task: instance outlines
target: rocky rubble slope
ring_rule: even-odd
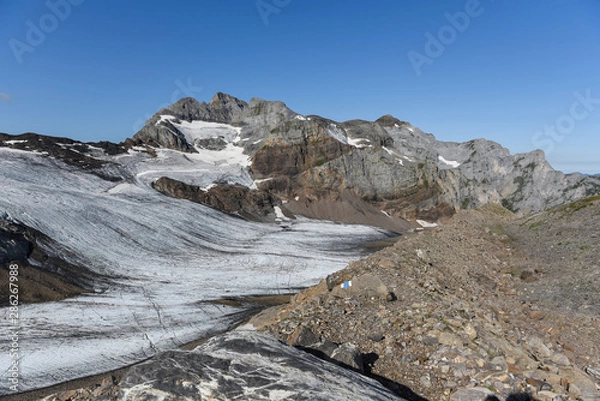
[[[249,170],[258,187],[277,197],[298,213],[305,212],[312,217],[329,218],[323,211],[329,210],[332,199],[355,197],[345,205],[359,205],[365,203],[389,215],[433,221],[462,209],[468,209],[491,203],[498,203],[515,212],[525,214],[600,193],[600,180],[578,174],[563,174],[552,169],[541,151],[514,155],[497,143],[483,139],[476,139],[464,143],[442,142],[408,123],[387,115],[375,121],[352,120],[340,123],[317,116],[304,116],[291,111],[283,102],[272,102],[254,98],[248,103],[226,94],[219,93],[208,103],[186,98],[156,113],[129,143],[148,146],[158,146],[188,152],[196,152],[206,148],[217,149],[229,143],[242,149],[251,159]],[[193,135],[200,122],[229,125],[240,134],[238,138],[229,138],[225,131],[215,131],[212,138],[194,139]]]
[[[352,343],[360,349],[367,374],[381,379],[408,400],[480,400],[494,393],[501,396],[520,391],[532,393],[540,400],[600,400],[600,335],[598,315],[600,285],[598,281],[600,198],[589,199],[523,219],[498,206],[487,206],[477,210],[459,213],[436,230],[403,237],[394,245],[349,266],[316,286],[301,293],[264,326],[266,330],[294,345],[299,333],[315,342]],[[411,389],[416,395],[406,394],[405,388]],[[309,341],[301,346],[311,349]]]

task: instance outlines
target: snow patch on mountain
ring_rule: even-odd
[[[453,168],[457,168],[461,165],[459,162],[455,161],[450,161],[446,160],[443,156],[439,155],[438,158],[438,160],[447,165]]]

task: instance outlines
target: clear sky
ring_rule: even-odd
[[[0,0],[0,132],[20,133],[29,131],[90,141],[107,140],[119,142],[133,135],[154,112],[186,95],[207,101],[219,90],[247,101],[253,97],[284,101],[294,112],[316,114],[339,121],[358,118],[372,120],[389,113],[447,141],[462,141],[482,137],[499,142],[516,154],[542,148],[555,169],[600,174],[600,0],[431,0],[330,1],[318,0],[207,0],[185,1],[67,0]]]

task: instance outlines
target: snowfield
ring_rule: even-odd
[[[69,260],[111,278],[109,282],[99,282],[93,293],[58,302],[19,306],[19,392],[34,389],[124,366],[214,332],[226,330],[244,309],[206,302],[217,298],[289,292],[312,284],[363,255],[361,243],[383,237],[385,233],[379,229],[300,219],[280,225],[248,222],[191,202],[169,198],[153,190],[150,185],[157,177],[166,176],[200,186],[208,186],[218,179],[251,186],[253,182],[245,167],[250,160],[232,143],[226,149],[208,154],[189,154],[159,149],[156,159],[137,151],[107,159],[119,163],[112,171],[119,171],[125,180],[117,183],[106,181],[39,153],[0,149],[0,213],[41,231],[63,245]],[[11,393],[8,368],[12,362],[7,351],[0,352],[0,395]],[[0,349],[9,350],[10,327],[4,323],[0,327]],[[192,137],[208,135],[207,126],[178,127]],[[221,127],[212,127],[232,141],[235,133]],[[2,319],[8,319],[9,308],[1,309]]]

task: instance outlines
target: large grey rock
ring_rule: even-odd
[[[454,393],[450,397],[450,401],[482,401],[486,400],[486,397],[491,396],[495,393],[486,388],[480,387],[475,387],[473,388],[464,388],[460,389]]]
[[[349,343],[343,343],[334,350],[331,355],[332,359],[342,364],[342,366],[346,366],[361,372],[364,372],[364,368],[362,355],[359,349],[355,344]]]
[[[278,341],[267,335],[250,331],[234,331],[214,338],[190,352],[180,351],[165,352],[143,363],[131,368],[124,377],[121,386],[121,400],[128,401],[153,400],[157,401],[176,400],[280,400],[284,399],[303,400],[372,400],[402,400],[377,382],[354,372],[322,360]]]

